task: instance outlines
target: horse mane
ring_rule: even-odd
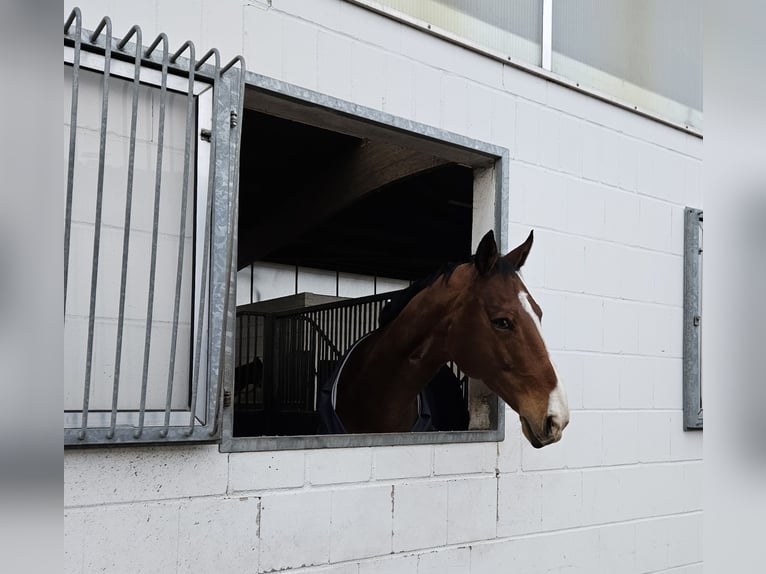
[[[379,314],[379,328],[386,326],[398,316],[415,296],[422,291],[436,282],[440,278],[446,283],[450,278],[455,269],[463,263],[448,263],[443,265],[440,269],[431,275],[416,281],[406,288],[392,293],[391,299],[384,305]],[[516,267],[505,259],[500,256],[495,263],[494,270],[506,277],[518,271]],[[470,264],[474,262],[474,255],[469,260]]]

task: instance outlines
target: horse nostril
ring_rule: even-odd
[[[546,417],[545,424],[545,432],[546,436],[550,436],[552,434],[554,425],[555,425],[554,418],[552,415],[550,415]]]

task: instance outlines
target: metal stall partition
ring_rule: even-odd
[[[215,48],[198,58],[193,43],[185,42],[173,52],[164,33],[144,47],[140,26],[134,26],[122,37],[114,36],[110,19],[105,16],[93,32],[83,29],[80,9],[73,9],[64,26],[65,97],[72,98],[64,122],[68,129],[64,253],[64,348],[64,446],[214,440],[220,436],[223,386],[234,377],[235,265],[238,170],[245,64],[240,56],[223,65]]]
[[[390,292],[363,297],[309,306],[301,309],[271,312],[240,310],[237,314],[237,336],[235,389],[233,399],[235,436],[266,436],[314,434],[317,426],[316,413],[318,393],[325,381],[329,379],[342,357],[357,340],[376,329],[381,310],[391,297]],[[453,363],[447,364],[462,384],[463,399],[467,401],[468,377]]]

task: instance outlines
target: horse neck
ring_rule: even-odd
[[[368,421],[381,417],[395,417],[407,408],[407,413],[412,413],[417,395],[428,383],[444,363],[449,359],[446,342],[452,311],[461,294],[460,279],[465,274],[458,266],[448,281],[438,278],[414,297],[395,319],[362,342],[354,364],[349,365],[354,381],[359,381],[358,385],[339,385],[339,407],[344,402],[355,405],[359,419]]]

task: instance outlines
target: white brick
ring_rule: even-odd
[[[537,105],[523,100],[517,100],[516,107],[516,140],[515,157],[522,161],[534,164],[539,164],[540,156],[540,113],[541,108]]]
[[[490,141],[493,121],[492,112],[492,102],[493,96],[492,92],[481,85],[474,82],[468,82],[467,88],[468,114],[468,132],[472,137],[481,141]]]
[[[635,572],[635,523],[607,525],[598,529],[599,544],[598,549],[598,573],[609,574],[617,572]]]
[[[677,358],[657,358],[651,360],[653,364],[653,399],[655,408],[670,409],[681,409],[683,404],[682,383],[682,361]]]
[[[330,552],[331,563],[391,553],[392,545],[392,536],[393,486],[376,487],[339,490],[332,492]]]
[[[227,455],[219,453],[217,445],[179,447],[137,447],[129,449],[104,449],[67,451],[64,456],[65,506],[87,505],[121,502],[134,502],[142,500],[187,497],[226,493]]]
[[[583,123],[583,178],[594,181],[602,181],[603,166],[605,151],[605,137],[608,131],[598,126],[588,123]]]
[[[608,409],[619,408],[619,387],[622,357],[615,355],[594,355],[583,356],[584,366],[583,407],[587,409]]]
[[[157,5],[156,12],[157,24],[159,28],[165,32],[168,36],[171,52],[172,53],[187,40],[191,40],[196,44],[200,43],[200,39],[202,24],[202,4],[201,0],[192,0],[184,8],[184,18],[179,18],[177,7],[170,3],[165,3]]]
[[[494,538],[496,531],[498,486],[497,479],[493,478],[465,479],[448,482],[448,514],[447,518],[448,544],[452,544]]]
[[[539,226],[556,229],[562,229],[566,228],[567,208],[567,191],[565,187],[565,178],[559,174],[547,171],[535,166],[519,163],[513,168],[511,176],[511,184],[522,193],[524,222],[531,226]]]
[[[448,487],[446,482],[427,482],[423,483],[398,485],[394,489],[394,527],[393,546],[395,552],[434,547],[445,545],[447,540],[447,491]]]
[[[639,193],[663,199],[679,204],[683,202],[685,195],[683,157],[667,149],[652,145],[643,148],[639,156],[639,169],[637,187]]]
[[[412,93],[413,119],[423,124],[435,127],[441,127],[441,85],[443,73],[426,66],[417,66],[413,75]]]
[[[441,121],[441,125],[445,130],[460,134],[468,134],[468,82],[464,78],[451,75],[445,75],[442,80]]]
[[[445,445],[435,445],[434,450],[434,474],[439,475],[487,473],[494,473],[496,462],[497,451],[495,443],[456,443]]]
[[[318,31],[317,57],[317,89],[322,93],[345,100],[350,100],[352,95],[351,84],[351,72],[352,68],[351,59],[354,44],[348,38],[322,30]]]
[[[625,497],[633,495],[628,489],[630,485],[630,469],[595,469],[582,470],[582,523],[587,524],[596,524],[619,521],[627,518],[624,507]]]
[[[700,461],[683,464],[682,479],[684,485],[683,502],[682,507],[683,511],[693,511],[702,510],[704,499],[703,485],[704,487],[704,464]]]
[[[597,551],[599,542],[598,537],[598,530],[594,529],[558,532],[550,537],[540,537],[529,541],[529,552],[538,559],[532,565],[540,567],[540,572],[565,572],[575,574],[588,574],[594,572],[598,566],[598,560]],[[532,567],[525,572],[536,571]]]
[[[669,550],[669,562],[671,566],[679,566],[701,561],[703,557],[702,543],[703,539],[703,516],[701,512],[695,514],[672,517],[668,521],[670,537]]]
[[[514,156],[515,144],[516,106],[516,99],[503,92],[492,91],[492,119],[490,140],[498,145],[508,148],[511,156]]]
[[[641,503],[633,509],[636,517],[648,517],[660,515],[666,515],[681,512],[685,506],[684,493],[685,486],[683,482],[684,474],[684,465],[678,464],[654,464],[635,467],[634,473],[637,481],[635,493],[643,493]]]
[[[373,474],[376,479],[389,479],[425,477],[431,475],[432,464],[433,446],[392,446],[390,447],[382,447],[374,450],[373,469]]]
[[[542,473],[542,530],[554,530],[573,527],[581,525],[583,496],[582,492],[582,473],[578,471],[565,471]]]
[[[615,300],[606,300],[603,304],[604,324],[603,347],[604,351],[612,353],[626,353],[633,354],[638,351],[639,323],[640,318],[638,306],[632,303]]]
[[[619,407],[629,409],[650,409],[653,405],[653,360],[640,357],[623,357],[621,363],[619,394]]]
[[[278,494],[263,497],[261,503],[261,521],[260,570],[265,571],[327,563],[329,559],[330,531],[331,494],[327,492],[295,492],[287,494]]]
[[[467,574],[471,571],[470,548],[466,547],[459,547],[420,554],[418,557],[417,574]]]
[[[604,139],[602,148],[603,154],[601,161],[601,180],[604,184],[615,187],[619,186],[622,180],[621,169],[622,148],[625,144],[625,138],[621,135],[611,130],[607,130],[603,135]]]
[[[582,175],[583,167],[583,122],[571,116],[560,113],[557,117],[557,128],[559,136],[559,161],[558,168],[570,174],[578,177]]]
[[[514,472],[520,468],[521,460],[521,441],[527,439],[522,437],[520,424],[518,420],[518,416],[510,407],[506,407],[505,412],[505,439],[497,444],[497,468],[500,473]]]
[[[638,417],[638,454],[640,462],[655,462],[669,459],[670,455],[670,416],[668,412],[639,412]]]
[[[671,208],[671,229],[670,252],[675,255],[682,256],[683,252],[685,225],[685,221],[684,210],[679,206]]]
[[[597,298],[572,295],[566,297],[566,321],[565,328],[566,350],[599,351],[603,350],[603,326],[604,320],[603,301]],[[587,383],[587,370],[586,372],[586,385]]]
[[[604,236],[605,222],[605,197],[611,191],[600,184],[572,178],[566,182],[567,198],[567,230],[571,233],[587,237],[600,238]]]
[[[621,193],[616,190],[611,190],[604,198],[604,238],[609,240],[618,242],[628,245],[634,245],[638,243],[638,224],[639,220],[638,197],[629,193]]]
[[[382,72],[385,78],[385,88],[383,106],[384,111],[393,115],[408,118],[413,117],[413,64],[407,59],[392,55],[388,55]]]
[[[602,451],[603,464],[609,465],[638,463],[638,413],[632,412],[603,413]]]
[[[556,87],[551,84],[549,89],[549,82],[542,78],[533,75],[509,65],[503,65],[502,76],[502,83],[506,90],[522,98],[540,103],[545,103],[547,99],[548,90]]]
[[[660,519],[640,522],[636,524],[636,562],[638,571],[643,572],[659,571],[670,566],[669,555],[669,534],[667,521]]]
[[[191,499],[181,503],[178,525],[179,538],[178,559],[178,572],[186,573],[201,572],[249,570],[257,568],[259,556],[259,498],[208,498]]]
[[[360,41],[374,44],[389,51],[401,51],[401,38],[405,28],[399,23],[353,6],[349,6],[342,2],[337,11],[337,23],[338,29]],[[295,12],[301,15],[304,13],[303,2],[297,1]]]
[[[498,510],[497,537],[504,537],[539,532],[542,526],[542,476],[538,473],[517,472],[519,473],[501,475],[498,481]]]
[[[288,17],[282,24],[281,46],[282,56],[282,67],[285,81],[306,88],[316,91],[317,85],[317,52],[318,32],[316,27]]]
[[[303,486],[305,479],[305,453],[301,451],[280,451],[274,452],[230,453],[229,477],[229,488],[231,492],[257,490],[263,490]]]
[[[639,305],[638,310],[639,315],[638,324],[638,352],[643,355],[674,357],[680,357],[680,351],[682,335],[681,319],[682,311],[678,308],[650,305]]]
[[[654,290],[653,283],[654,270],[652,266],[655,254],[644,250],[631,249],[626,251],[620,262],[618,268],[620,276],[620,298],[635,301],[649,301]]]
[[[637,241],[639,245],[650,249],[667,252],[671,252],[671,230],[672,210],[671,205],[648,198],[640,198],[639,203],[638,232]]]
[[[635,191],[637,187],[638,169],[639,142],[631,137],[623,137],[619,150],[618,164],[619,168],[618,170],[619,180],[618,185],[623,189],[630,191]]]
[[[502,572],[514,572],[536,574],[542,571],[536,569],[535,561],[539,557],[527,554],[528,538],[519,540],[507,540],[471,545],[470,550],[471,574],[496,574]]]
[[[250,71],[280,80],[284,79],[281,46],[283,35],[283,23],[285,19],[280,12],[273,10],[264,10],[250,6],[244,6],[243,10],[244,26],[244,54]]]
[[[625,249],[613,244],[594,241],[585,242],[584,262],[585,266],[585,272],[584,289],[586,293],[611,297],[623,297],[624,295],[621,289],[621,275],[618,271],[622,265],[623,260],[627,254]]]
[[[683,160],[685,175],[685,192],[684,206],[697,207],[703,205],[703,184],[702,180],[703,166],[701,161],[696,158],[687,158]]]
[[[95,507],[90,510],[87,518],[83,568],[83,572],[138,573],[149,573],[175,571],[179,539],[178,527],[179,513],[179,503],[166,503],[140,503],[128,505]]]
[[[697,431],[683,431],[683,412],[672,412],[670,415],[670,457],[674,460],[683,460],[702,459],[703,451],[703,432]]]
[[[652,258],[653,274],[653,289],[647,300],[667,305],[671,305],[681,307],[683,303],[683,260],[680,256],[675,256],[655,254]]]
[[[367,448],[323,449],[311,451],[307,455],[307,474],[308,482],[313,485],[369,481],[371,477],[372,459],[372,449]]]
[[[545,276],[545,284],[547,288],[578,292],[583,292],[585,281],[585,267],[584,263],[585,245],[582,240],[570,236],[558,234],[546,239]]]
[[[359,574],[416,574],[418,570],[418,555],[414,554],[396,555],[389,557],[365,561],[359,563]]]
[[[375,109],[382,110],[385,90],[385,78],[381,71],[385,65],[386,54],[382,51],[356,42],[352,49],[352,101],[360,105]]]

